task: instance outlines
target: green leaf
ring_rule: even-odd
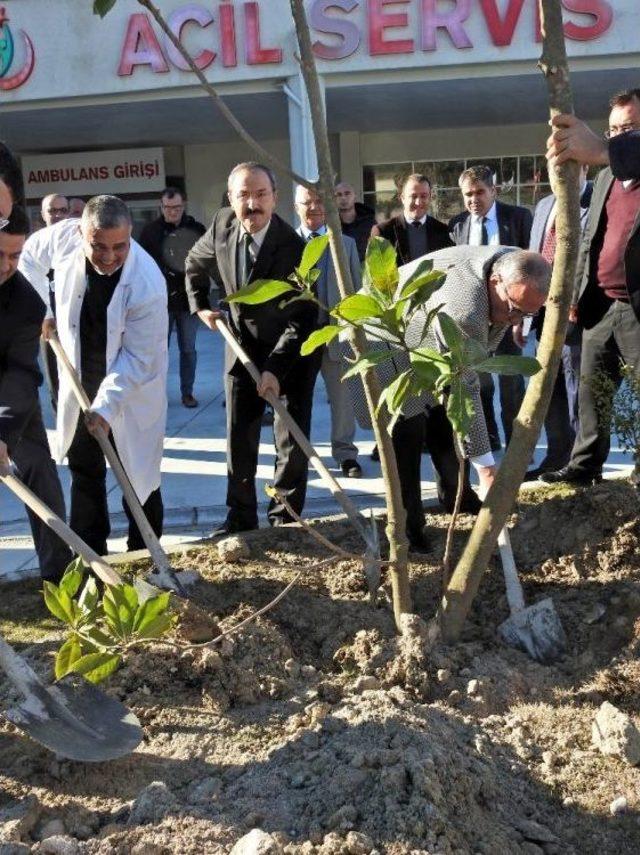
[[[340,328],[336,325],[327,325],[311,333],[301,347],[300,352],[302,356],[306,356],[310,354],[320,347],[332,341],[340,332]]]
[[[355,294],[347,297],[340,301],[329,314],[337,318],[342,318],[350,322],[354,323],[371,318],[380,318],[384,310],[377,300],[370,295],[362,294]]]
[[[87,645],[96,650],[101,650],[107,648],[113,647],[115,642],[119,641],[118,637],[112,637],[94,625],[93,627],[83,629],[82,642],[83,646]]]
[[[475,413],[471,396],[465,385],[459,377],[453,377],[450,382],[449,394],[447,395],[446,407],[447,416],[455,432],[462,437],[467,435],[473,420]]]
[[[134,633],[136,638],[144,639],[159,638],[169,630],[173,626],[174,620],[174,616],[167,613],[157,615]]]
[[[433,262],[430,260],[423,260],[402,287],[399,295],[399,299],[404,301],[413,297],[418,299],[418,303],[424,303],[440,288],[444,281],[446,274],[440,271],[432,271]]]
[[[93,6],[93,10],[94,14],[98,14],[103,19],[114,6],[117,0],[94,0]]]
[[[471,367],[475,366],[476,363],[485,361],[489,358],[489,354],[486,348],[479,342],[472,338],[466,338],[464,342],[463,351],[465,364]]]
[[[68,565],[59,584],[59,588],[67,593],[69,597],[74,597],[78,590],[84,576],[84,563],[81,557],[78,557]]]
[[[138,609],[136,613],[133,626],[134,632],[144,629],[146,625],[152,621],[159,615],[167,611],[169,607],[170,595],[169,591],[160,594],[145,601]]]
[[[384,389],[380,397],[376,413],[379,411],[381,406],[385,404],[390,415],[392,416],[401,411],[409,391],[411,382],[410,371],[406,370],[397,376],[392,383]]]
[[[317,237],[307,243],[304,250],[298,271],[302,278],[306,277],[312,268],[314,268],[327,248],[329,241],[329,235],[325,234]]]
[[[102,601],[102,606],[108,626],[112,633],[119,638],[123,638],[126,633],[120,615],[118,605],[114,596],[115,586],[107,586]]]
[[[444,312],[439,312],[437,315],[442,335],[449,350],[456,363],[463,364],[463,350],[465,337],[458,325],[451,317]]]
[[[506,355],[493,357],[472,366],[477,372],[484,372],[505,375],[516,375],[531,376],[537,373],[541,370],[541,366],[537,359],[533,357],[519,356],[510,356]]]
[[[102,681],[112,674],[117,668],[121,661],[121,655],[107,652],[100,652],[98,653],[92,653],[82,656],[73,663],[72,671],[81,675],[94,684]]]
[[[371,351],[365,354],[352,365],[342,376],[342,382],[348,378],[359,374],[363,374],[367,370],[393,358],[394,354],[392,350],[384,348],[383,350]]]
[[[291,291],[296,290],[293,285],[287,282],[279,280],[270,280],[260,279],[245,286],[230,296],[226,297],[227,302],[232,302],[250,305],[256,305],[264,303]]]
[[[371,284],[383,294],[390,296],[394,294],[399,280],[396,251],[390,242],[380,237],[372,237],[369,241],[366,252],[365,261],[365,276]]]
[[[78,600],[79,606],[88,612],[92,612],[97,606],[99,599],[99,595],[95,579],[91,576],[89,576],[85,584]]]
[[[427,314],[424,323],[420,340],[423,341],[432,325],[435,318],[445,304],[439,304],[431,309]]]
[[[122,584],[115,586],[110,586],[105,594],[103,598],[103,605],[106,613],[106,602],[111,601],[115,604],[120,625],[120,632],[127,636],[132,631],[136,613],[138,609],[139,603],[138,597],[134,587],[126,584]]]
[[[43,590],[45,603],[50,612],[60,620],[68,624],[73,624],[74,620],[74,611],[71,599],[67,593],[51,582],[43,581]]]
[[[72,670],[75,662],[81,658],[82,653],[80,640],[74,632],[63,644],[57,652],[54,667],[56,679],[59,679]]]

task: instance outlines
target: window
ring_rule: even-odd
[[[546,157],[539,155],[528,155],[491,158],[479,158],[444,161],[413,161],[364,166],[363,173],[364,202],[375,209],[378,220],[388,218],[401,210],[398,194],[398,188],[404,177],[412,173],[423,173],[431,180],[433,189],[431,214],[445,223],[463,209],[458,180],[460,173],[466,168],[482,164],[489,166],[494,172],[499,189],[499,198],[505,202],[533,208],[539,199],[551,192],[548,180]]]

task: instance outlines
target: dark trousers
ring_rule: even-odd
[[[520,408],[525,392],[525,383],[522,375],[508,376],[499,375],[499,391],[501,414],[501,420],[507,446],[511,438],[513,422]],[[492,374],[480,373],[481,396],[483,410],[492,447],[496,449],[500,447],[499,431],[497,425],[494,411],[493,400],[495,387]],[[514,341],[511,328],[508,328],[496,350],[496,355],[521,355],[522,351]]]
[[[578,427],[578,384],[580,369],[581,344],[563,345],[562,357],[544,424],[547,438],[547,452],[539,467],[551,471],[559,469],[567,465],[570,458]]]
[[[629,304],[619,301],[613,301],[603,317],[594,327],[583,331],[581,371],[579,390],[579,428],[569,464],[570,469],[592,475],[599,475],[610,451],[610,423],[603,420],[598,411],[591,382],[598,372],[602,372],[612,379],[617,390],[621,382],[620,362],[634,366],[634,374],[640,377],[640,324]]]
[[[9,452],[17,468],[19,477],[52,511],[64,520],[65,516],[64,498],[55,463],[51,457],[39,403],[16,442],[8,441]],[[71,550],[40,518],[27,509],[28,516],[38,558],[42,579],[54,582],[58,582],[73,557]]]
[[[110,527],[106,487],[106,462],[99,444],[86,429],[83,416],[81,414],[68,454],[68,461],[72,479],[71,490],[70,527],[101,556],[107,553],[107,539],[110,533]],[[145,514],[157,536],[161,537],[163,521],[163,505],[159,487],[150,494],[143,506]],[[129,522],[129,528],[127,545],[129,551],[143,549],[145,545],[127,504],[123,499],[123,507]]]
[[[53,413],[57,413],[57,405],[59,386],[59,382],[56,357],[49,343],[45,339],[40,339],[40,355],[42,370],[48,391]]]
[[[257,394],[255,383],[244,369],[238,375],[230,374],[225,375],[225,386],[227,425],[227,458],[228,480],[227,490],[228,524],[239,529],[249,529],[258,527],[257,502],[255,482],[262,418],[267,402]],[[298,514],[302,512],[306,495],[308,471],[308,459],[293,438],[276,411],[273,426],[276,451],[274,486],[283,495]],[[308,357],[295,366],[281,388],[282,398],[290,414],[306,436],[310,435],[313,390],[317,369],[317,360]],[[272,499],[268,508],[268,518],[271,526],[293,521],[282,504]]]
[[[426,412],[425,435],[425,448],[431,457],[436,477],[436,482],[439,501],[448,512],[452,512],[455,504],[455,499],[457,492],[459,469],[458,459],[455,451],[453,430],[447,417],[445,407],[439,404],[431,408]],[[461,509],[477,513],[480,502],[470,483],[470,465],[467,459],[465,463],[464,481]]]
[[[426,423],[425,414],[421,413],[415,416],[399,419],[393,429],[392,439],[397,461],[403,505],[406,512],[406,532],[410,538],[421,533],[425,524],[425,517],[422,501],[420,471],[421,473],[421,457],[425,441]]]

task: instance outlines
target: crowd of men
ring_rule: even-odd
[[[298,186],[294,201],[298,224],[295,229],[276,213],[277,185],[270,168],[253,162],[239,163],[228,176],[228,206],[217,211],[208,230],[187,214],[185,193],[168,187],[160,198],[160,216],[133,241],[131,215],[125,203],[115,196],[97,196],[85,203],[54,194],[42,202],[43,228],[30,235],[20,171],[9,150],[0,147],[0,468],[13,462],[23,480],[61,517],[66,514],[55,462],[67,458],[71,476],[70,525],[96,552],[106,553],[109,531],[105,461],[94,436],[101,430],[109,435],[155,532],[161,535],[163,520],[160,472],[167,408],[166,385],[168,341],[173,328],[178,334],[182,404],[195,408],[196,332],[201,324],[214,332],[223,318],[261,373],[257,385],[228,346],[224,369],[227,428],[227,518],[216,535],[249,530],[259,525],[255,482],[261,426],[268,394],[279,396],[307,437],[310,433],[313,391],[319,373],[323,376],[330,405],[332,454],[346,477],[361,476],[355,437],[356,416],[364,423],[362,386],[340,380],[345,367],[342,347],[329,345],[304,358],[299,349],[312,330],[329,321],[328,310],[341,298],[329,250],[318,261],[317,294],[321,308],[309,301],[276,299],[259,305],[224,303],[238,289],[260,279],[286,279],[300,261],[306,242],[326,232],[324,204],[316,192]],[[545,460],[527,477],[584,484],[599,480],[609,449],[609,428],[596,408],[590,380],[602,369],[619,385],[621,360],[640,371],[640,90],[629,90],[612,98],[607,141],[600,140],[583,123],[571,116],[556,116],[548,143],[549,168],[568,159],[603,167],[592,188],[583,177],[581,204],[584,230],[570,328],[546,423],[549,444]],[[335,186],[344,246],[356,288],[369,236],[378,234],[391,242],[402,266],[428,256],[447,276],[407,334],[409,343],[423,342],[426,315],[440,304],[467,335],[497,354],[520,354],[532,319],[539,336],[555,252],[555,199],[545,197],[533,211],[501,202],[491,169],[480,166],[464,170],[458,181],[465,210],[445,225],[430,214],[432,187],[427,175],[410,174],[398,189],[402,212],[379,224],[346,181]],[[424,449],[432,455],[443,505],[452,507],[458,473],[453,436],[442,405],[418,398],[409,404],[393,431],[411,549],[429,549],[420,489],[420,461]],[[471,465],[485,491],[493,481],[500,442],[493,407],[493,379],[470,372],[466,381],[476,412],[464,444],[467,467],[462,507],[475,513],[481,503],[468,482]],[[270,525],[282,525],[303,511],[309,463],[276,412],[274,423],[276,495],[267,510]],[[57,418],[54,447],[49,449],[38,398],[40,341],[57,334],[91,401],[90,412],[82,415],[66,371],[57,372],[46,349],[43,356]],[[43,578],[57,580],[69,559],[69,550],[43,523],[29,516]],[[524,393],[522,377],[500,377],[500,417],[507,442]],[[140,534],[125,502],[129,523],[129,550],[143,546]],[[438,324],[429,329],[427,347],[447,349]],[[395,361],[381,364],[381,380],[389,382]],[[221,304],[212,304],[211,282],[220,289]]]

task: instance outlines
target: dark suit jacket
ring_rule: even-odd
[[[20,272],[16,273],[0,287],[0,407],[0,438],[11,448],[16,443],[33,412],[39,405],[38,390],[43,379],[38,366],[38,357],[41,328],[45,313],[45,305],[35,290]]]
[[[169,312],[189,311],[186,293],[184,268],[186,256],[191,247],[206,231],[205,227],[191,216],[184,214],[177,225],[168,224],[162,215],[144,227],[138,242],[151,256],[161,269],[167,283],[168,301]]]
[[[282,380],[295,362],[300,359],[300,347],[316,325],[317,307],[309,301],[298,301],[282,305],[284,297],[278,297],[268,302],[253,306],[230,303],[231,326],[243,346],[261,371],[268,370]],[[222,208],[215,216],[209,230],[194,244],[187,257],[185,266],[187,294],[191,312],[211,308],[209,298],[210,276],[229,296],[237,291],[237,247],[241,227],[231,208]],[[284,220],[274,214],[250,276],[249,282],[264,279],[286,280],[300,261],[306,243]],[[245,370],[227,347],[226,352],[226,370],[234,373]]]
[[[532,223],[532,213],[526,208],[496,201],[496,211],[499,233],[499,245],[517,247],[528,250]],[[449,226],[452,241],[457,245],[468,245],[471,225],[471,216],[467,210],[450,219]]]
[[[577,268],[574,301],[578,306],[578,320],[581,325],[588,329],[598,323],[610,305],[610,301],[598,285],[597,274],[599,255],[602,248],[607,225],[606,202],[615,179],[611,170],[608,166],[598,174],[594,183],[593,192],[587,222],[581,244]],[[638,212],[627,243],[624,257],[626,273],[626,285],[630,303],[636,317],[640,323],[640,210]]]
[[[407,231],[407,224],[405,216],[401,214],[381,223],[377,227],[379,235],[387,240],[396,248],[397,260],[399,266],[410,262],[409,238]],[[447,226],[436,219],[428,215],[426,220],[427,232],[427,252],[430,253],[453,245],[449,235]]]

